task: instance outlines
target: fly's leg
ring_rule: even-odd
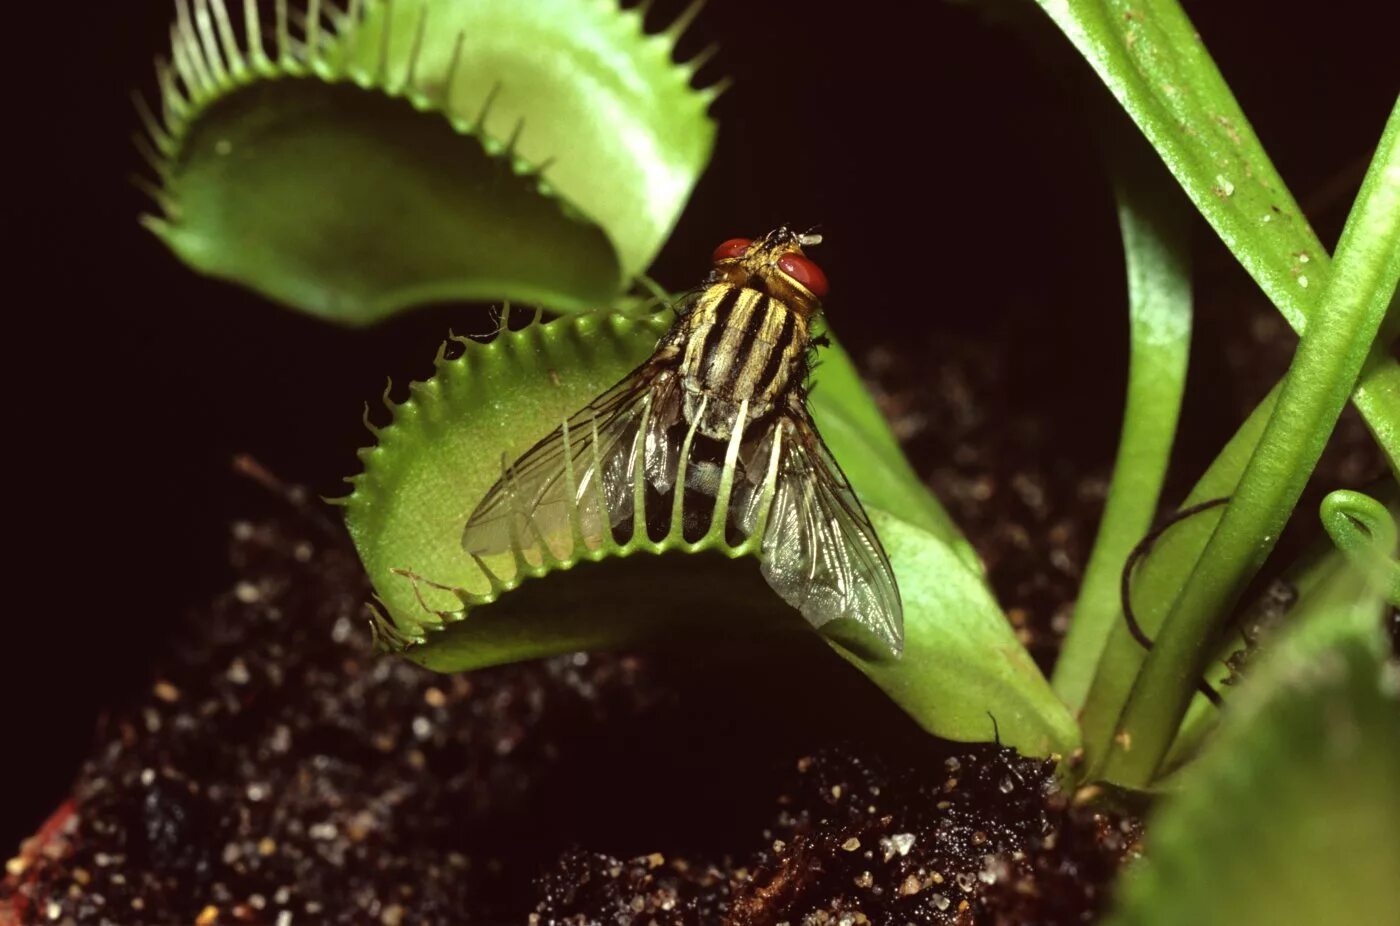
[[[435,582],[409,570],[398,568],[391,568],[390,573],[406,578],[410,581],[415,598],[424,611],[435,615],[441,619],[449,619],[452,614],[431,607],[426,601],[422,594],[420,585],[425,585],[431,588],[452,593],[456,592],[455,587]]]

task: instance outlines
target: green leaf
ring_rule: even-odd
[[[270,23],[246,0],[240,17],[231,17],[223,0],[178,0],[171,66],[159,65],[161,116],[146,115],[149,156],[160,182],[152,191],[162,213],[145,221],[185,262],[201,272],[242,283],[273,299],[338,322],[369,323],[407,306],[435,300],[515,298],[569,311],[608,303],[651,261],[676,220],[710,154],[715,128],[705,112],[715,93],[690,87],[697,63],[676,65],[673,49],[688,15],[664,34],[646,35],[639,10],[621,10],[615,1],[533,0],[529,3],[452,0],[366,0],[345,13],[317,0],[295,16],[281,0]]]
[[[1397,105],[1343,231],[1334,270],[1300,342],[1274,408],[1234,492],[1193,569],[1175,599],[1125,705],[1102,771],[1107,779],[1132,787],[1147,786],[1163,761],[1222,628],[1245,586],[1263,563],[1287,521],[1377,340],[1377,334],[1400,279],[1400,109]]]
[[[871,509],[872,519],[888,552],[898,580],[905,609],[905,644],[903,657],[897,661],[872,659],[855,646],[843,646],[839,637],[833,641],[838,651],[871,679],[928,731],[943,738],[964,741],[985,741],[999,728],[1002,742],[1026,755],[1070,755],[1079,745],[1079,733],[1071,712],[1057,697],[1013,632],[978,572],[969,568],[955,549],[926,532],[881,510]]]
[[[475,503],[500,473],[501,453],[511,459],[650,355],[665,321],[600,314],[561,319],[498,335],[489,345],[465,341],[460,357],[440,356],[432,380],[414,385],[373,448],[362,452],[366,470],[354,479],[346,513],[353,537],[394,626],[385,632],[407,644],[407,656],[440,671],[455,671],[583,648],[613,648],[700,633],[733,636],[810,633],[804,622],[761,581],[751,545],[731,548],[713,533],[697,544],[639,538],[545,564],[488,562],[501,579],[493,583],[460,549],[461,528]],[[812,395],[813,414],[831,448],[868,506],[900,581],[905,610],[905,657],[892,661],[849,621],[837,621],[825,637],[929,731],[953,739],[987,740],[995,716],[1004,741],[1030,754],[1068,753],[1077,742],[1074,722],[1018,642],[976,570],[937,532],[936,505],[923,488],[884,478],[867,486],[858,473],[874,475],[903,458],[873,451],[886,439],[883,424],[866,420],[849,388],[827,390],[820,385]],[[417,583],[429,609],[415,599],[413,582],[393,572],[407,569],[448,589]],[[897,518],[878,507],[886,503],[902,514]],[[842,363],[822,365],[819,378]]]
[[[1387,660],[1377,600],[1353,572],[1349,595],[1334,595],[1317,606],[1326,611],[1300,621],[1241,689],[1205,757],[1180,775],[1179,793],[1166,800],[1149,824],[1146,857],[1127,873],[1110,926],[1153,926],[1188,922],[1205,926],[1270,926],[1277,923],[1377,923],[1394,921],[1394,888],[1400,872],[1400,726],[1400,665]]]
[[[1330,259],[1263,149],[1191,22],[1175,0],[1036,0],[1095,71],[1156,150],[1179,184],[1237,259],[1271,299],[1294,330],[1301,334],[1330,272]],[[1394,401],[1400,365],[1383,349],[1375,354],[1356,386],[1353,400],[1396,472],[1400,476],[1400,402]]]
[[[1108,497],[1068,633],[1052,676],[1058,694],[1075,710],[1083,705],[1095,670],[1115,623],[1122,620],[1119,590],[1120,577],[1129,552],[1150,529],[1165,478],[1177,424],[1188,363],[1192,314],[1189,209],[1176,190],[1165,184],[1160,167],[1142,142],[1114,138],[1108,155],[1127,265],[1130,351],[1129,378],[1122,430]]]

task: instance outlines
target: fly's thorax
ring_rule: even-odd
[[[679,374],[686,393],[695,398],[685,404],[693,410],[703,397],[712,408],[704,415],[708,422],[728,409],[731,417],[747,398],[749,419],[764,415],[805,379],[807,354],[811,337],[807,318],[783,300],[754,288],[717,282],[703,291],[685,316],[678,320],[669,339],[680,355]]]

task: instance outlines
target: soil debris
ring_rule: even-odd
[[[1007,750],[933,742],[867,683],[818,646],[790,671],[830,665],[831,679],[815,702],[793,711],[790,683],[768,654],[574,655],[458,676],[439,676],[399,659],[372,656],[363,573],[348,545],[316,540],[277,522],[238,525],[231,550],[241,580],[262,590],[255,599],[231,589],[193,619],[140,701],[106,717],[68,805],[9,864],[0,897],[0,923],[498,923],[730,923],[991,922],[1027,911],[1037,923],[1074,922],[1099,905],[1101,889],[1135,841],[1135,832],[1066,805],[1043,762],[1020,760]]]

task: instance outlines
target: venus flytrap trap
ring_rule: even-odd
[[[471,508],[501,474],[502,457],[471,452],[474,445],[505,446],[507,462],[648,357],[665,322],[594,313],[501,332],[488,344],[463,339],[458,357],[440,356],[433,379],[415,386],[362,456],[365,467],[347,501],[347,521],[394,627],[385,637],[401,636],[406,657],[445,672],[581,649],[620,648],[703,633],[735,638],[805,632],[802,622],[760,579],[752,543],[729,544],[715,525],[698,541],[687,541],[671,527],[662,541],[634,531],[623,543],[606,534],[597,550],[579,543],[565,557],[541,557],[539,547],[484,560],[495,582],[461,548],[461,529]],[[894,569],[904,602],[904,655],[892,660],[869,635],[845,620],[828,627],[827,640],[930,732],[953,739],[988,739],[994,715],[1003,740],[1029,754],[1068,754],[1076,744],[1074,724],[1011,631],[979,573],[968,568],[958,550],[921,525],[920,507],[905,502],[896,516],[866,501]],[[812,396],[813,414],[842,466],[875,440],[856,429],[826,428],[836,398],[820,388]],[[432,585],[393,574],[397,568],[431,580]]]
[[[169,63],[159,62],[159,116],[141,103],[146,133],[139,141],[158,179],[150,190],[161,211],[144,222],[184,261],[204,273],[240,282],[275,300],[340,323],[369,324],[409,305],[439,300],[516,298],[567,311],[607,305],[655,256],[710,155],[715,128],[706,111],[720,88],[692,89],[701,58],[677,64],[673,52],[690,15],[655,35],[644,32],[640,11],[620,9],[614,0],[475,3],[428,0],[352,0],[348,7],[316,0],[301,8],[279,0],[270,16],[253,0],[178,0]]]

